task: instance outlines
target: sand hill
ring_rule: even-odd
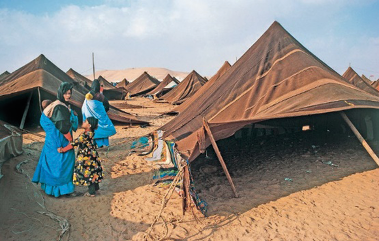
[[[185,72],[174,71],[164,68],[148,67],[145,67],[141,68],[130,68],[122,70],[106,70],[96,71],[96,77],[101,75],[103,77],[109,81],[114,82],[118,82],[124,79],[125,77],[128,81],[132,81],[139,77],[144,71],[148,72],[150,75],[156,78],[161,81],[165,78],[167,74],[169,74],[174,77],[175,77],[180,81],[184,79],[188,74],[189,73]],[[93,80],[93,76],[91,75],[86,76],[86,77],[92,80]]]

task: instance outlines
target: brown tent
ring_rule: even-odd
[[[203,87],[202,87],[190,98],[180,105],[175,108],[170,112],[168,113],[180,113],[183,111],[194,102],[201,96],[205,94],[210,86],[214,84],[214,82],[218,79],[232,67],[228,61],[225,61],[221,68],[218,70],[216,74],[211,77],[207,83],[205,83]]]
[[[81,118],[81,107],[84,100],[84,96],[88,91],[83,86],[79,85],[64,72],[55,65],[43,55],[41,55],[30,62],[12,73],[0,83],[0,119],[9,123],[23,128],[24,124],[34,125],[39,122],[41,111],[41,101],[45,99],[55,100],[57,95],[58,88],[62,82],[74,83],[73,93],[70,102],[74,110],[79,114],[79,118]],[[147,122],[139,120],[137,117],[110,106],[108,113],[110,119],[121,122],[126,123],[146,124]]]
[[[4,79],[9,75],[11,74],[7,71],[6,71],[4,72],[0,75],[0,81]]]
[[[129,83],[125,77],[123,80],[116,84],[118,85],[114,86],[117,88],[122,88],[126,90],[126,87]]]
[[[126,91],[122,89],[117,88],[114,86],[103,77],[99,75],[98,79],[104,90],[103,91],[104,96],[109,100],[122,100],[124,99],[126,95]]]
[[[74,80],[77,82],[78,82],[88,90],[90,90],[91,84],[92,86],[92,81],[84,76],[80,74],[71,68],[65,73],[69,76]]]
[[[350,83],[367,92],[376,96],[379,96],[379,92],[373,87],[359,76],[351,67],[348,67],[348,68],[342,76]]]
[[[180,82],[174,77],[173,77],[169,74],[167,74],[167,75],[159,85],[155,88],[146,94],[147,95],[154,95],[158,97],[159,97],[167,93],[175,87],[173,86],[168,87],[171,83],[171,85],[173,84],[178,85]]]
[[[180,104],[182,103],[188,99],[198,91],[206,82],[203,77],[198,74],[194,69],[182,82],[171,91],[161,97],[161,99],[162,99],[172,104]]]
[[[130,93],[130,96],[134,96],[143,95],[148,92],[152,90],[158,85],[160,84],[159,80],[151,76],[145,71],[144,73],[143,73],[136,79],[131,83],[126,86],[127,91]]]
[[[232,136],[238,130],[249,124],[281,118],[286,118],[320,114],[358,108],[372,108],[379,109],[379,97],[369,94],[345,81],[345,79],[320,60],[304,47],[283,28],[278,22],[274,22],[270,27],[225,74],[208,89],[207,93],[201,96],[182,113],[161,128],[165,133],[164,139],[175,140],[178,150],[183,156],[193,160],[210,145],[209,135],[204,133],[203,118],[207,121],[216,141]]]

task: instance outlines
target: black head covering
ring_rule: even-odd
[[[88,123],[91,125],[91,129],[93,132],[96,128],[97,130],[98,124],[98,119],[97,119],[94,117],[88,117],[87,119]]]
[[[90,93],[93,95],[95,95],[95,94],[100,92],[100,83],[98,79],[96,79],[92,82],[91,89]]]
[[[57,95],[57,99],[66,104],[68,104],[65,100],[63,95],[69,90],[72,90],[73,86],[72,83],[64,82],[59,86]]]

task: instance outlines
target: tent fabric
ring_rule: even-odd
[[[282,27],[278,22],[274,22],[270,27],[225,74],[208,89],[207,93],[201,96],[184,111],[160,129],[165,131],[165,140],[175,140],[179,152],[191,161],[195,159],[210,143],[209,136],[205,134],[203,126],[203,118],[207,121],[216,141],[232,136],[236,131],[249,124],[271,119],[312,115],[339,111],[357,108],[370,108],[379,109],[379,97],[369,94],[349,83],[341,76],[315,56],[303,46]]]
[[[74,83],[73,93],[71,97],[70,103],[80,109],[84,100],[84,95],[89,91],[81,85],[74,84],[76,82],[43,55],[40,55],[35,59],[12,73],[0,82],[0,101],[26,92],[30,92],[38,88],[56,97],[58,88],[62,82]],[[109,117],[113,120],[130,124],[148,124],[148,122],[140,120],[136,117],[130,114],[111,106],[108,112]]]
[[[181,104],[192,96],[206,83],[205,79],[201,76],[194,70],[192,72],[188,74],[186,78],[181,81],[179,85],[178,85],[171,91],[161,97],[161,99],[162,99],[172,104]]]
[[[2,164],[6,161],[13,157],[21,155],[23,152],[22,146],[23,140],[21,132],[19,129],[7,123],[0,120],[0,178],[2,177],[1,168]]]
[[[92,81],[84,76],[80,74],[71,68],[65,73],[69,76],[74,80],[78,82],[83,86],[90,90],[91,84],[92,86]]]
[[[160,84],[160,81],[155,78],[151,76],[145,71],[144,73],[143,73],[136,79],[131,83],[126,86],[126,90],[130,93],[130,96],[135,96],[142,95],[154,89],[156,86]]]
[[[169,74],[168,73],[161,83],[152,90],[149,92],[145,94],[148,95],[158,95],[163,92],[164,92],[165,87],[167,88],[167,86],[173,83],[175,83],[177,86],[180,82],[174,77],[173,77]],[[173,87],[169,88],[168,89],[172,89]],[[167,90],[166,91],[167,93]]]
[[[116,88],[122,88],[126,90],[126,86],[130,83],[129,82],[125,77],[123,80],[118,83],[117,82]]]
[[[0,75],[0,81],[4,79],[9,75],[11,74],[7,71],[6,71],[1,74]]]
[[[379,91],[377,90],[368,83],[362,78],[350,67],[348,67],[348,68],[342,76],[350,83],[367,92],[376,96],[379,96]]]
[[[206,93],[209,87],[214,84],[214,82],[218,80],[222,75],[228,71],[231,67],[230,63],[227,61],[225,61],[221,68],[217,71],[215,75],[214,75],[205,83],[203,87],[202,87],[190,98],[180,105],[179,105],[170,112],[171,113],[180,113],[182,112],[189,106],[194,102],[197,101],[198,98]]]

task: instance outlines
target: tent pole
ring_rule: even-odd
[[[345,113],[341,111],[340,113],[342,117],[351,129],[366,150],[376,163],[379,167],[379,159],[378,157],[371,148],[361,135],[358,130],[357,130],[353,124],[349,119]]]
[[[39,103],[39,107],[42,115],[42,113],[41,99],[41,97],[40,88],[38,86],[37,91],[38,89]]]
[[[231,177],[229,173],[225,163],[215,140],[208,124],[205,119],[204,117],[203,119],[203,125],[205,128],[209,136],[213,147],[225,173],[233,191],[235,197],[238,198],[238,193],[237,195],[236,189],[233,182]]]
[[[27,104],[24,111],[20,125],[20,127],[18,128],[23,129],[24,127],[24,126],[27,114],[29,108],[32,95],[33,95],[33,91],[31,91],[31,92],[28,99]]]

